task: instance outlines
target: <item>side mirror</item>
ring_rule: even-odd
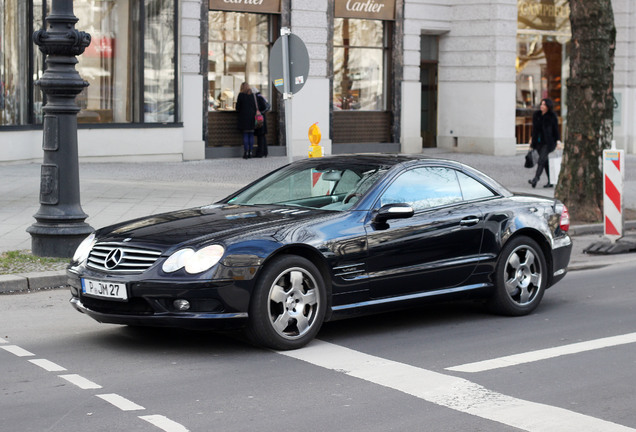
[[[409,218],[414,215],[414,209],[410,205],[403,203],[398,203],[394,204],[388,204],[383,206],[378,210],[373,219],[373,222],[377,224],[384,224],[387,220],[394,219],[400,219]]]

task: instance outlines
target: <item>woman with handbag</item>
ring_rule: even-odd
[[[531,149],[537,150],[539,156],[536,173],[533,179],[528,180],[534,189],[539,180],[543,170],[545,170],[547,177],[547,182],[543,187],[548,188],[555,186],[550,182],[549,163],[548,156],[557,146],[561,144],[557,114],[553,110],[554,105],[551,99],[546,98],[542,100],[539,109],[533,115],[532,140],[530,145]]]
[[[255,97],[258,111],[260,112],[263,118],[263,122],[261,126],[256,128],[254,132],[255,138],[257,142],[256,157],[259,158],[268,156],[267,139],[266,140],[267,130],[267,125],[266,112],[270,110],[270,105],[266,98],[255,88],[252,88],[252,92]]]
[[[255,99],[250,86],[247,82],[243,82],[240,88],[240,92],[237,98],[236,106],[236,110],[238,114],[238,129],[243,133],[243,143],[244,151],[243,158],[246,159],[251,158],[254,144],[255,119],[257,111],[257,107]]]

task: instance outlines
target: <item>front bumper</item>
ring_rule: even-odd
[[[172,313],[168,312],[148,315],[135,315],[99,312],[91,309],[82,303],[81,299],[73,296],[70,300],[71,305],[78,311],[87,315],[99,322],[104,323],[137,326],[160,327],[169,327],[191,329],[230,330],[244,328],[247,322],[248,313],[195,313],[189,312]]]
[[[122,277],[112,278],[120,283],[125,283],[128,297],[126,301],[85,295],[82,291],[81,279],[79,274],[69,270],[67,274],[72,296],[70,302],[75,309],[102,323],[108,323],[138,326],[169,327],[193,329],[214,329],[221,330],[242,328],[247,324],[251,286],[251,281],[205,281],[189,282],[168,280],[164,281],[132,280]],[[176,308],[173,302],[178,299],[188,300],[190,308],[184,311]],[[90,273],[89,278],[100,277]],[[102,275],[101,280],[107,279]]]

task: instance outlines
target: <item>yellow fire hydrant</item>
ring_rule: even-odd
[[[308,133],[309,141],[312,143],[310,144],[308,158],[321,157],[323,156],[322,148],[319,144],[321,140],[321,133],[316,121],[309,129]]]

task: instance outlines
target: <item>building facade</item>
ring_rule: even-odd
[[[267,113],[269,154],[306,157],[309,144],[306,131],[317,121],[325,154],[373,151],[419,153],[423,147],[442,147],[453,151],[513,156],[519,144],[528,143],[531,114],[543,97],[553,98],[565,132],[568,106],[566,84],[569,67],[569,9],[567,0],[206,0],[74,0],[77,29],[90,33],[93,41],[76,66],[81,75],[90,85],[77,97],[79,156],[84,161],[173,161],[242,156],[241,135],[236,127],[235,101],[243,81],[268,98],[273,109]],[[0,6],[0,161],[41,161],[43,96],[36,83],[46,65],[31,39],[32,32],[42,27],[51,0],[5,0]],[[618,147],[636,154],[636,4],[630,0],[612,0],[617,31],[614,134]],[[286,126],[280,83],[271,82],[270,51],[285,27],[305,42],[311,63],[303,88],[290,99],[291,123]],[[286,143],[286,127],[290,127],[290,142]]]

